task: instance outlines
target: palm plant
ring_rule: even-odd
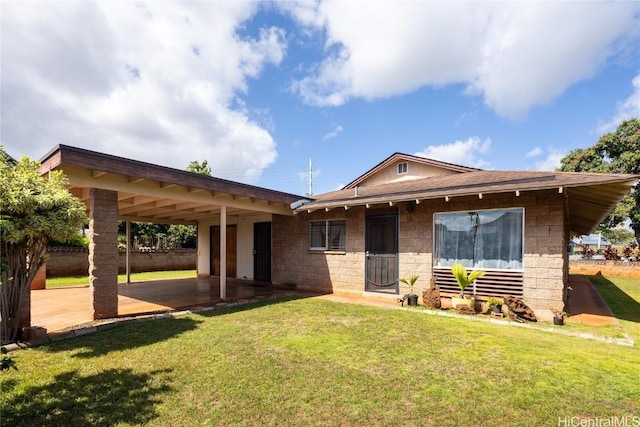
[[[400,278],[399,281],[409,286],[410,292],[410,294],[413,294],[413,291],[415,283],[419,278],[421,276],[417,275],[413,275],[408,278]]]
[[[451,270],[453,275],[456,279],[458,285],[461,291],[460,298],[464,298],[464,292],[467,287],[477,279],[483,276],[486,273],[482,270],[473,270],[467,275],[466,268],[462,264],[456,263],[451,266]]]

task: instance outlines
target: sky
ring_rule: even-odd
[[[553,170],[572,149],[588,147],[627,118],[640,117],[640,1],[539,1],[519,2],[360,1],[256,2],[226,1],[1,1],[0,6],[0,142],[13,157],[29,156],[39,160],[60,143],[180,169],[195,160],[208,162],[214,176],[300,195],[309,193],[309,165],[312,161],[312,194],[340,189],[396,151],[489,170]]]

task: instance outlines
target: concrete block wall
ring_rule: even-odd
[[[523,300],[533,308],[553,309],[562,310],[566,301],[566,286],[569,266],[566,248],[569,240],[569,232],[566,196],[556,190],[538,192],[531,196],[532,200],[525,211],[524,284]]]
[[[197,255],[195,249],[179,249],[175,250],[171,250],[152,252],[130,252],[130,268],[132,273],[155,271],[188,270],[195,269],[196,265]],[[53,277],[76,276],[86,275],[88,271],[88,252],[81,250],[68,251],[60,250],[53,250],[47,253],[46,272],[46,277]],[[126,253],[119,251],[118,258],[118,269],[120,275],[126,273]]]
[[[346,211],[337,209],[329,212],[320,211],[288,217],[275,215],[272,220],[272,247],[273,253],[272,282],[282,284],[294,284],[300,289],[309,289],[330,292],[338,290],[357,290],[362,291],[364,287],[364,209],[354,208]],[[346,219],[346,238],[345,251],[308,251],[308,220],[334,220]]]
[[[423,291],[429,288],[432,274],[432,252],[433,242],[432,238],[433,216],[429,211],[425,201],[417,205],[412,202],[399,204],[398,208],[399,226],[399,278],[407,278],[415,274],[420,276],[414,287],[414,294],[422,295]],[[410,293],[407,285],[400,283],[399,295]]]
[[[533,308],[563,308],[565,299],[564,295],[568,272],[568,257],[565,250],[568,234],[565,195],[552,190],[538,192],[524,193],[518,196],[513,193],[468,197],[452,198],[448,203],[444,200],[423,200],[420,204],[404,203],[397,205],[399,221],[399,277],[408,277],[414,274],[421,275],[413,291],[419,295],[429,286],[432,275],[433,225],[433,213],[489,209],[525,207],[524,264],[524,301]],[[273,223],[273,277],[275,283],[294,283],[300,288],[327,291],[364,291],[365,245],[365,214],[375,212],[364,207],[355,207],[348,210],[338,209],[299,214],[293,217],[274,216]],[[341,254],[308,251],[308,220],[346,219],[346,250]],[[400,294],[408,293],[408,288],[401,284]]]
[[[449,202],[443,200],[423,201],[416,208],[416,213],[423,204],[428,207],[424,223],[425,229],[431,236],[433,228],[433,213],[464,211],[486,209],[525,208],[524,215],[525,222],[523,263],[524,267],[523,300],[532,308],[545,309],[562,309],[566,300],[565,295],[568,276],[568,256],[565,249],[569,236],[566,209],[566,195],[555,190],[533,192],[523,192],[520,196],[510,193],[483,195],[483,200],[476,197],[451,198]],[[428,241],[427,251],[432,251],[433,242]]]

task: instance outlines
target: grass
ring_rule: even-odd
[[[640,279],[635,278],[613,277],[605,277],[600,275],[588,276],[607,304],[625,331],[632,336],[638,345],[640,345]]]
[[[196,270],[179,270],[175,271],[161,271],[137,273],[130,273],[131,281],[143,281],[181,278],[196,277]],[[46,284],[47,288],[54,288],[70,286],[89,286],[89,281],[88,276],[71,276],[65,277],[47,278]],[[126,280],[126,274],[118,274],[118,282],[123,284]]]
[[[48,425],[143,425],[158,426],[225,425],[364,425],[368,426],[443,425],[558,425],[558,417],[604,418],[640,415],[640,350],[529,329],[357,305],[291,297],[226,308],[177,318],[134,324],[17,353],[19,372],[0,373],[0,406],[3,424],[15,426]],[[615,313],[625,318],[625,325],[638,328],[638,312],[629,313],[639,302],[638,284],[612,279],[603,285],[618,303]]]

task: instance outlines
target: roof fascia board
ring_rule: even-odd
[[[299,200],[300,196],[219,178],[213,177],[125,158],[92,151],[64,145],[60,145],[43,157],[40,170],[42,174],[59,168],[64,165],[74,166],[126,176],[132,178],[132,182],[142,179],[172,184],[228,193],[248,197],[289,204]]]
[[[449,187],[430,189],[429,192],[438,191],[438,194],[431,194],[422,190],[376,194],[367,196],[354,197],[335,199],[325,201],[319,200],[302,206],[296,209],[296,213],[305,212],[309,209],[315,210],[328,208],[330,209],[338,207],[352,207],[370,204],[381,204],[391,202],[397,203],[409,201],[459,197],[465,197],[482,195],[512,193],[519,195],[525,192],[556,190],[561,193],[564,189],[592,187],[606,185],[616,184],[627,187],[638,180],[634,177],[629,175],[625,175],[617,179],[608,180],[605,182],[597,182],[585,184],[578,183],[568,184],[555,182],[554,185],[546,185],[526,188],[521,185],[495,190],[491,190],[481,186],[475,186],[473,190],[461,191],[455,191],[456,188],[464,188],[463,186],[455,187],[450,187],[453,191],[443,194],[440,191]],[[380,201],[381,197],[386,200]],[[564,188],[561,192],[560,188]]]

